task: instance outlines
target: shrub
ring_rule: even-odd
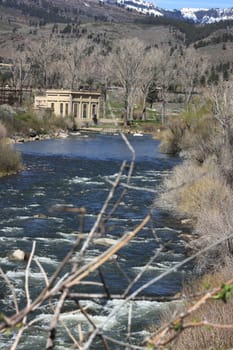
[[[28,135],[31,129],[37,132],[38,133],[40,133],[41,129],[43,126],[42,122],[37,116],[32,113],[28,112],[20,112],[14,116],[13,123],[13,128],[16,133],[21,133],[25,135]]]
[[[189,243],[189,247],[193,252],[209,245],[220,238],[223,238],[232,232],[233,226],[233,195],[231,187],[224,182],[219,174],[218,167],[214,159],[210,159],[201,165],[193,161],[187,160],[175,168],[171,176],[164,181],[163,191],[158,202],[159,205],[175,211],[180,214],[193,218],[194,225],[193,230],[194,235],[192,239]],[[214,267],[217,264],[223,264],[226,257],[232,254],[233,250],[233,242],[228,240],[209,251],[203,256],[199,257],[196,266],[198,270]]]
[[[23,168],[20,154],[16,151],[12,149],[11,145],[7,144],[6,144],[5,140],[1,140],[0,143],[0,174],[3,175],[15,173],[19,171]]]
[[[0,140],[5,137],[6,137],[6,129],[4,125],[0,122]]]
[[[216,137],[219,131],[216,125],[216,120],[212,118],[211,112],[211,106],[209,101],[201,101],[200,99],[196,99],[193,104],[188,105],[186,110],[181,113],[179,117],[173,117],[169,119],[166,130],[162,135],[162,140],[160,150],[165,153],[177,154],[182,151],[185,156],[198,161],[201,163],[211,155],[211,154],[216,153]]]
[[[202,165],[192,160],[186,160],[181,164],[175,167],[170,175],[164,181],[163,186],[159,200],[158,204],[166,207],[182,214],[189,214],[189,216],[195,215],[195,209],[199,204],[196,197],[196,202],[192,204],[193,198],[188,199],[189,190],[196,182],[202,180],[207,173],[211,176],[211,174],[215,172],[216,166],[214,160],[210,159]],[[185,199],[186,203],[181,203]],[[193,206],[193,208],[190,207]]]
[[[176,154],[180,152],[181,150],[181,145],[180,143],[185,131],[185,126],[179,118],[175,118],[169,121],[169,122],[166,130],[162,132],[161,137],[160,151],[164,153],[171,154]]]
[[[233,344],[233,334],[232,329],[222,329],[215,327],[201,326],[203,327],[195,327],[184,330],[170,345],[172,350],[203,350],[226,349],[232,348]],[[228,324],[233,324],[233,313],[231,312],[233,305],[233,299],[231,295],[225,304],[222,300],[209,300],[187,318],[186,322],[194,323],[199,321],[206,320],[215,324],[223,325]],[[226,266],[219,271],[204,276],[197,281],[193,282],[189,287],[184,290],[183,294],[187,295],[204,294],[208,292],[212,288],[220,286],[225,282],[232,277],[232,263],[229,262]],[[190,305],[188,303],[185,305],[187,309]]]

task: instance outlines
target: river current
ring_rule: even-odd
[[[62,207],[84,207],[86,210],[84,232],[89,232],[111,188],[109,181],[115,180],[123,160],[131,161],[131,153],[120,135],[110,135],[96,134],[86,135],[82,134],[64,139],[56,139],[15,145],[22,154],[25,169],[20,174],[0,179],[0,238],[1,246],[0,255],[1,267],[15,287],[18,301],[21,306],[25,305],[24,276],[25,263],[8,260],[8,255],[16,249],[31,251],[33,240],[36,244],[35,254],[47,273],[51,275],[74,243],[76,239],[76,233],[79,229],[79,219],[77,214],[52,209]],[[131,187],[145,188],[153,191],[139,190],[131,188],[120,202],[116,211],[104,229],[104,236],[113,239],[118,239],[123,233],[132,229],[152,210],[152,220],[127,246],[117,253],[117,261],[123,271],[132,279],[140,272],[161,244],[165,244],[167,249],[163,250],[133,287],[132,291],[183,259],[185,255],[184,244],[180,238],[181,229],[179,220],[165,211],[154,207],[154,199],[163,179],[179,161],[179,159],[161,154],[159,150],[159,142],[149,136],[137,137],[130,136],[129,140],[136,152],[136,160],[131,182]],[[161,311],[167,308],[169,303],[154,301],[134,301],[132,309],[132,337],[139,343],[146,335],[151,327],[158,322]],[[43,316],[41,322],[23,336],[18,349],[31,350],[44,349],[47,335],[46,329],[51,318],[51,309],[42,305],[38,313]],[[183,280],[188,272],[184,269],[170,275],[145,290],[143,296],[170,296],[180,290]],[[127,330],[128,306],[124,305],[105,327],[106,333],[117,338],[124,339]],[[103,271],[110,293],[123,293],[128,283],[113,263],[108,263]],[[110,311],[119,304],[120,300],[114,300],[103,303],[97,300],[83,302],[91,311],[94,322],[98,325],[104,322]],[[32,263],[29,282],[31,298],[35,297],[44,284],[44,277],[36,265]],[[0,291],[0,311],[10,315],[13,311],[13,302],[9,290],[1,278]],[[62,316],[65,322],[76,332],[78,323],[86,327],[84,317],[79,313],[69,313]],[[71,348],[72,343],[61,327],[57,337],[56,349],[62,350]],[[9,349],[15,334],[0,336],[0,349]],[[91,259],[107,248],[94,243],[86,259]],[[68,305],[67,311],[72,310],[73,305]],[[95,349],[102,349],[102,345],[96,345]],[[123,182],[127,175],[122,175]],[[111,348],[120,349],[119,345]]]

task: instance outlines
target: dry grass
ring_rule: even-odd
[[[176,350],[223,350],[232,348],[233,344],[233,334],[232,329],[221,329],[216,327],[214,328],[207,326],[203,327],[194,327],[189,329],[185,329],[171,344],[171,349]],[[186,320],[188,322],[199,322],[203,320],[213,323],[222,325],[229,324],[233,325],[233,315],[232,311],[233,307],[233,297],[230,296],[226,304],[221,300],[210,300]],[[206,293],[208,289],[213,288],[222,284],[232,276],[232,263],[228,263],[224,268],[217,272],[206,275],[199,280],[191,284],[184,292],[185,294],[192,295],[196,293]]]
[[[22,170],[23,167],[21,158],[20,154],[13,149],[12,149],[11,145],[7,144],[6,143],[4,139],[0,141],[0,176],[16,173],[21,170]]]
[[[201,165],[192,161],[185,161],[174,169],[172,176],[165,180],[164,185],[164,190],[159,201],[159,205],[170,209],[184,216],[193,218],[194,225],[193,230],[195,234],[192,240],[188,243],[190,248],[195,251],[207,246],[211,243],[230,234],[233,230],[233,195],[231,187],[225,184],[219,174],[216,162],[212,158]],[[199,258],[197,264],[197,269],[204,270],[202,269],[213,267],[217,264],[223,264],[226,257],[232,254],[233,250],[233,242],[228,240],[223,244],[218,246],[213,250],[208,251],[205,255]]]
[[[5,136],[6,138],[6,134],[7,134],[5,126],[0,122],[0,139],[4,138]]]
[[[189,208],[199,206],[197,199],[194,204],[191,196],[188,202],[189,191],[191,187],[205,178],[208,173],[209,178],[216,170],[216,166],[214,160],[210,160],[202,165],[194,161],[188,160],[184,161],[182,164],[175,167],[171,175],[167,178],[165,180],[163,184],[163,190],[160,197],[159,204],[181,213],[182,214],[189,214],[189,217],[193,215],[194,210],[192,208],[192,213],[189,213],[188,208],[185,208],[185,206],[182,202],[185,198],[186,204]]]

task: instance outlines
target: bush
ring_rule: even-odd
[[[194,101],[194,103],[189,105],[185,111],[181,113],[179,117],[173,117],[169,119],[166,130],[162,135],[162,141],[160,146],[160,150],[165,153],[176,154],[182,151],[185,156],[191,159],[197,160],[201,163],[211,155],[211,154],[216,153],[216,146],[217,136],[219,132],[218,128],[216,126],[216,120],[213,119],[210,112],[211,110],[210,102],[202,101],[198,99]]]
[[[4,125],[0,122],[0,140],[5,137],[6,137],[6,129]]]
[[[0,143],[0,175],[5,175],[15,173],[19,171],[23,168],[20,154],[16,151],[12,149],[11,145],[7,144],[6,144],[5,140],[1,140]]]
[[[200,199],[197,194],[194,202],[193,203],[194,198],[191,198],[191,193],[189,194],[190,189],[192,189],[192,186],[197,186],[195,182],[199,181],[199,187],[201,182],[207,173],[211,176],[216,170],[216,166],[214,160],[207,161],[202,166],[197,162],[190,160],[186,160],[181,164],[175,167],[170,175],[164,181],[163,186],[159,200],[158,204],[180,213],[183,215],[185,214],[189,214],[189,216],[195,216],[196,209],[200,204]],[[186,201],[183,203],[184,199]]]
[[[174,211],[184,216],[191,217],[194,223],[193,232],[194,234],[192,239],[189,243],[189,247],[193,251],[206,247],[218,239],[226,237],[232,231],[233,225],[233,195],[231,187],[224,182],[219,173],[218,166],[214,159],[210,159],[201,165],[196,162],[188,160],[185,161],[174,169],[172,175],[164,181],[163,191],[158,202],[159,205]],[[233,242],[228,240],[213,249],[208,251],[205,255],[198,258],[197,267],[198,270],[203,270],[214,267],[217,264],[223,264],[226,258],[232,254],[233,250]]]
[[[202,350],[225,349],[230,349],[233,345],[233,334],[232,329],[226,329],[214,327],[203,326],[201,327],[195,327],[184,330],[170,345],[172,350]],[[200,308],[189,316],[186,320],[186,322],[194,323],[199,321],[206,320],[211,323],[222,325],[233,325],[233,313],[231,312],[233,305],[233,299],[231,295],[225,304],[222,300],[214,300],[212,299],[203,304]],[[221,286],[221,285],[232,277],[232,263],[229,263],[219,271],[206,275],[193,283],[183,291],[183,294],[188,295],[193,295],[197,294],[201,295],[206,293],[213,288]],[[186,303],[186,309],[192,305]]]
[[[174,118],[169,121],[169,122],[166,130],[162,132],[161,137],[160,151],[167,154],[178,154],[181,150],[181,145],[180,143],[184,134],[185,130],[185,126],[180,118]]]

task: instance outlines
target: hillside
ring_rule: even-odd
[[[202,25],[178,20],[174,18],[145,16],[133,11],[128,11],[122,7],[106,3],[100,3],[96,0],[72,0],[68,3],[64,0],[32,0],[6,1],[0,0],[0,56],[2,62],[7,62],[13,57],[15,51],[22,51],[29,42],[41,42],[46,39],[63,40],[67,42],[75,41],[80,38],[86,38],[99,45],[107,52],[111,50],[112,42],[123,37],[128,38],[136,37],[146,42],[147,46],[167,48],[173,50],[177,48],[182,50],[189,46],[193,46],[199,54],[207,59],[210,65],[232,64],[233,50],[233,21],[223,21],[210,24]]]

